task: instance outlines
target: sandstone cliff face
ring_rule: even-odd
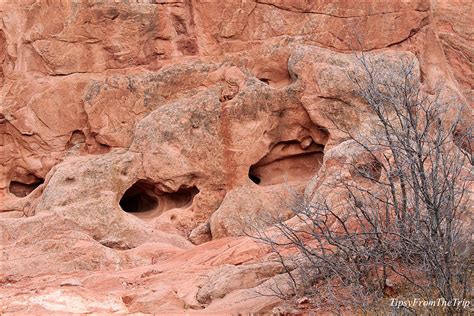
[[[455,97],[465,108],[465,127],[472,125],[473,70],[472,1],[312,1],[286,0],[230,1],[161,0],[120,3],[92,1],[71,2],[25,1],[0,3],[0,73],[1,91],[0,114],[0,223],[2,235],[2,254],[0,274],[2,312],[157,312],[201,309],[210,312],[269,310],[278,303],[278,298],[255,296],[255,289],[264,289],[266,282],[283,277],[278,267],[265,263],[268,251],[244,236],[249,224],[266,225],[267,214],[290,219],[290,192],[313,192],[338,168],[338,160],[353,155],[334,123],[359,132],[371,123],[371,115],[356,95],[356,88],[346,74],[357,66],[351,49],[362,49],[382,63],[395,63],[403,57],[419,65],[421,84],[428,93],[442,80],[446,97]]]

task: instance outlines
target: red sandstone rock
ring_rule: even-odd
[[[240,1],[179,1],[155,0],[127,3],[90,1],[74,2],[24,1],[0,3],[0,202],[1,259],[0,264],[0,313],[153,313],[194,311],[200,313],[268,312],[281,303],[277,297],[258,296],[276,282],[285,291],[286,276],[267,255],[269,250],[244,236],[249,222],[258,227],[270,226],[270,216],[291,217],[289,192],[327,195],[335,204],[341,199],[337,191],[325,187],[338,176],[357,180],[345,164],[348,160],[362,163],[365,158],[334,128],[333,121],[353,131],[362,131],[373,122],[371,115],[355,94],[356,87],[346,75],[357,65],[351,49],[364,49],[377,62],[391,64],[404,57],[419,65],[420,82],[429,93],[440,80],[447,86],[442,98],[456,98],[465,105],[464,128],[472,127],[473,7],[471,1],[316,1],[282,0]],[[300,225],[294,217],[289,223]]]

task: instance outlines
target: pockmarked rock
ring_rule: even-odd
[[[281,298],[259,294],[276,285],[282,292],[291,293],[286,273],[269,256],[270,249],[251,238],[256,229],[271,231],[273,223],[286,220],[289,225],[303,225],[294,215],[297,200],[303,196],[312,202],[320,195],[342,211],[341,192],[329,189],[331,183],[342,178],[369,186],[356,172],[371,162],[369,157],[357,150],[341,130],[363,134],[374,125],[374,115],[360,97],[353,77],[363,76],[358,63],[362,53],[375,65],[388,70],[404,61],[413,64],[415,77],[423,92],[430,96],[440,82],[445,88],[440,98],[454,101],[463,110],[458,132],[472,128],[473,66],[472,2],[468,1],[293,1],[287,0],[223,1],[140,0],[123,2],[97,1],[76,2],[4,1],[0,3],[0,248],[0,314],[98,313],[267,313],[280,310]],[[470,144],[464,141],[458,145],[466,150]],[[451,120],[449,110],[443,119]]]

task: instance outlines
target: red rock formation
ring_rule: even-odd
[[[174,312],[193,309],[209,312],[248,312],[269,311],[280,302],[277,298],[254,295],[271,281],[285,283],[279,267],[266,262],[268,250],[243,236],[249,223],[265,225],[266,213],[291,218],[286,196],[289,188],[298,192],[317,190],[323,175],[338,169],[338,160],[352,152],[331,122],[336,122],[356,132],[371,123],[371,115],[355,94],[355,86],[346,75],[357,63],[350,49],[364,49],[380,62],[395,63],[402,55],[418,64],[420,81],[429,93],[440,79],[446,86],[446,96],[454,96],[466,105],[465,125],[472,124],[473,72],[472,1],[313,1],[285,0],[227,1],[85,1],[75,2],[26,0],[0,3],[0,76],[1,90],[0,113],[0,219],[2,251],[0,266],[0,313],[101,312]]]

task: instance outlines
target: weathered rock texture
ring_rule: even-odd
[[[0,219],[2,254],[0,265],[0,313],[175,312],[200,309],[203,313],[269,311],[280,302],[277,298],[256,295],[269,281],[282,279],[278,265],[266,262],[268,250],[244,236],[250,225],[266,225],[267,214],[290,219],[292,193],[317,191],[324,177],[341,169],[339,162],[353,155],[344,138],[334,127],[335,123],[357,132],[371,124],[371,115],[356,95],[356,88],[346,74],[357,66],[351,49],[363,49],[379,62],[396,64],[403,56],[419,65],[421,84],[428,93],[442,80],[446,96],[453,96],[465,106],[465,126],[472,123],[474,38],[472,1],[327,1],[273,0],[239,1],[156,0],[146,1],[42,1],[26,0],[0,2],[0,135]]]

